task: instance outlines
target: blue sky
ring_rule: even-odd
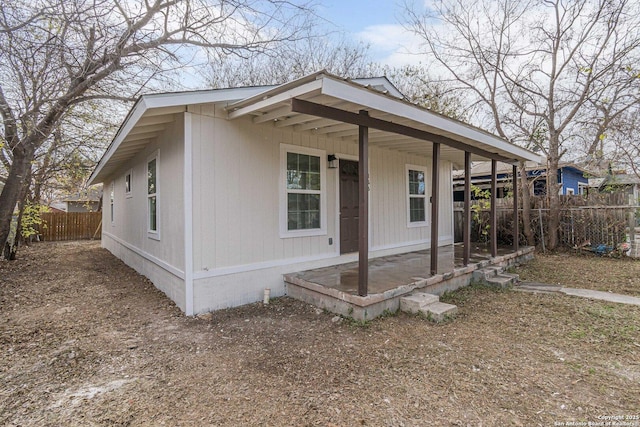
[[[401,24],[403,12],[401,7],[402,1],[388,0],[319,0],[317,11],[319,15],[334,23],[338,30],[343,31],[357,40],[362,41],[370,45],[370,52],[374,61],[390,65],[402,65],[408,63],[418,63],[420,59],[415,55],[406,54],[410,51],[416,51],[419,43],[416,37],[405,31]]]
[[[400,8],[394,0],[320,0],[318,9],[320,13],[346,31],[353,30],[358,32],[371,25],[388,24],[397,24],[396,16],[399,16]]]

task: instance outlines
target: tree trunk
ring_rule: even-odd
[[[26,192],[24,187],[28,186],[26,183],[21,191],[18,203],[18,213],[16,225],[16,230],[12,245],[12,252],[17,255],[17,250],[19,247],[21,241],[26,243],[22,236],[22,232],[21,225],[25,204],[26,198]],[[15,254],[12,259],[13,260],[17,259],[16,258]]]
[[[32,175],[32,171],[30,167],[27,174],[25,179],[21,188],[17,205],[18,207],[18,211],[16,231],[14,238],[13,247],[15,253],[18,249],[21,241],[27,245],[29,243],[22,235],[22,219],[31,183]]]
[[[523,229],[528,246],[535,246],[535,239],[533,231],[531,227],[531,210],[530,189],[526,169],[526,165],[524,161],[521,161],[519,166],[520,172],[520,182],[522,206],[522,211]]]
[[[558,165],[559,161],[558,150],[558,142],[552,139],[551,137],[550,146],[551,147],[548,158],[547,173],[547,191],[549,203],[548,228],[548,249],[553,250],[557,248],[558,244],[558,237],[560,214],[560,204],[558,178]]]
[[[13,162],[6,180],[5,185],[0,194],[0,247],[5,247],[10,233],[13,214],[25,181],[28,178],[34,153],[31,148],[25,148],[23,144],[19,144],[13,150]]]

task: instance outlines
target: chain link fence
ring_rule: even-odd
[[[614,252],[630,254],[640,243],[640,229],[636,232],[640,216],[640,206],[565,206],[560,209],[559,227],[557,231],[559,247],[583,251],[591,251],[600,254],[606,254]],[[536,246],[545,252],[549,239],[549,221],[550,209],[539,207],[530,210],[530,226]],[[490,238],[490,210],[476,206],[472,210],[471,239],[475,242],[488,242]],[[497,239],[499,244],[513,245],[513,209],[503,203],[497,209]],[[462,241],[463,219],[463,208],[457,205],[454,209],[454,228],[456,241]],[[519,209],[520,230],[519,243],[525,245],[527,241],[524,231],[522,209]],[[639,240],[636,246],[636,235]]]

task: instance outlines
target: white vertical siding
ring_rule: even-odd
[[[174,123],[141,153],[112,175],[104,184],[105,191],[103,214],[103,246],[141,273],[148,277],[184,309],[184,299],[183,278],[185,257],[184,250],[183,217],[184,219],[183,196],[184,122],[182,115],[178,114]],[[147,232],[147,161],[154,152],[159,152],[157,181],[158,185],[158,221],[161,240],[150,239]],[[114,221],[111,223],[109,204],[109,191],[112,181],[114,185]],[[125,195],[124,176],[130,171],[132,175],[131,196]]]
[[[261,262],[265,260],[309,256],[335,251],[334,247],[328,245],[328,236],[334,233],[332,221],[328,221],[327,228],[329,235],[281,239],[279,235],[279,185],[280,142],[321,148],[314,137],[313,145],[310,138],[283,132],[271,126],[253,126],[249,120],[231,122],[193,114],[194,149],[194,176],[194,198],[195,202],[194,232],[199,240],[194,255],[195,271]],[[328,180],[327,187],[335,185]]]
[[[284,294],[282,273],[357,260],[356,254],[339,256],[338,169],[325,169],[326,177],[326,235],[285,238],[280,235],[280,172],[282,144],[311,148],[322,151],[322,155],[335,154],[344,158],[358,158],[357,143],[320,137],[311,133],[295,133],[290,128],[280,129],[270,124],[254,125],[249,117],[233,121],[216,116],[213,106],[193,106],[188,109],[191,114],[192,152],[192,171],[187,171],[193,182],[193,301],[195,313],[260,300],[262,288],[271,287],[273,296]],[[176,114],[176,120],[155,143],[113,175],[105,185],[105,207],[103,216],[104,246],[134,268],[149,278],[184,310],[186,305],[184,176],[185,172],[184,115]],[[431,159],[373,147],[370,151],[370,241],[372,257],[428,247],[430,236],[430,204],[426,203],[427,221],[423,226],[408,226],[407,165],[422,166],[426,173],[426,201],[430,196]],[[160,240],[151,239],[147,233],[147,160],[158,150],[159,220]],[[452,191],[451,164],[443,161],[440,171],[440,243],[452,243]],[[111,223],[108,194],[112,180],[115,188],[115,221]],[[125,196],[124,177],[130,170],[132,174],[132,197]]]
[[[431,190],[430,183],[431,170],[429,158],[413,156],[395,151],[374,148],[370,149],[370,210],[371,246],[373,250],[387,249],[408,244],[426,243],[430,238],[430,229],[428,225],[430,218],[430,206],[428,202]],[[425,178],[426,190],[426,211],[427,226],[409,227],[407,213],[408,206],[407,181],[406,165],[415,165],[424,167],[426,174]]]
[[[254,125],[249,117],[231,121],[205,114],[195,108],[189,108],[193,112],[194,242],[194,272],[204,272],[241,266],[250,267],[289,259],[296,260],[338,256],[337,205],[338,169],[326,169],[326,183],[327,235],[287,238],[280,238],[279,222],[280,208],[279,204],[280,144],[296,145],[322,150],[325,155],[332,154],[357,156],[358,148],[356,143],[319,137],[311,133],[295,133],[290,128],[280,129],[270,124]],[[431,158],[411,156],[399,152],[372,147],[370,153],[370,234],[372,251],[429,243],[431,227],[407,227],[407,210],[406,164],[423,165],[427,173],[427,192],[430,193]],[[452,207],[451,164],[443,161],[441,171],[440,237],[452,241],[451,211]],[[427,220],[430,216],[430,209],[427,203]],[[333,238],[333,244],[329,246],[329,238]]]

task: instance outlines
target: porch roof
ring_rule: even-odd
[[[405,152],[412,155],[431,156],[433,142],[441,143],[441,157],[461,166],[464,162],[464,151],[472,152],[472,160],[482,160],[493,159],[508,163],[514,163],[521,160],[539,163],[544,161],[544,157],[512,144],[488,132],[418,106],[392,95],[321,71],[295,81],[231,104],[227,106],[229,120],[250,115],[254,123],[273,122],[276,127],[282,128],[291,127],[296,131],[309,131],[314,134],[356,142],[358,138],[358,123],[369,127],[369,145]],[[367,111],[369,118],[359,122],[356,116],[361,109]]]
[[[176,114],[186,112],[189,105],[214,104],[225,106],[230,120],[249,115],[254,123],[272,122],[277,128],[290,128],[298,132],[306,131],[331,138],[356,141],[358,137],[357,113],[362,110],[368,110],[369,146],[386,148],[421,156],[431,156],[433,142],[442,142],[441,157],[458,165],[464,164],[464,150],[472,152],[474,160],[494,159],[510,163],[522,160],[541,162],[542,157],[508,142],[490,133],[412,104],[400,98],[400,94],[385,78],[347,80],[322,71],[279,86],[247,87],[145,95],[140,97],[130,111],[89,179],[89,185],[101,182],[126,162],[142,151],[176,120]],[[318,117],[326,113],[331,116]]]

